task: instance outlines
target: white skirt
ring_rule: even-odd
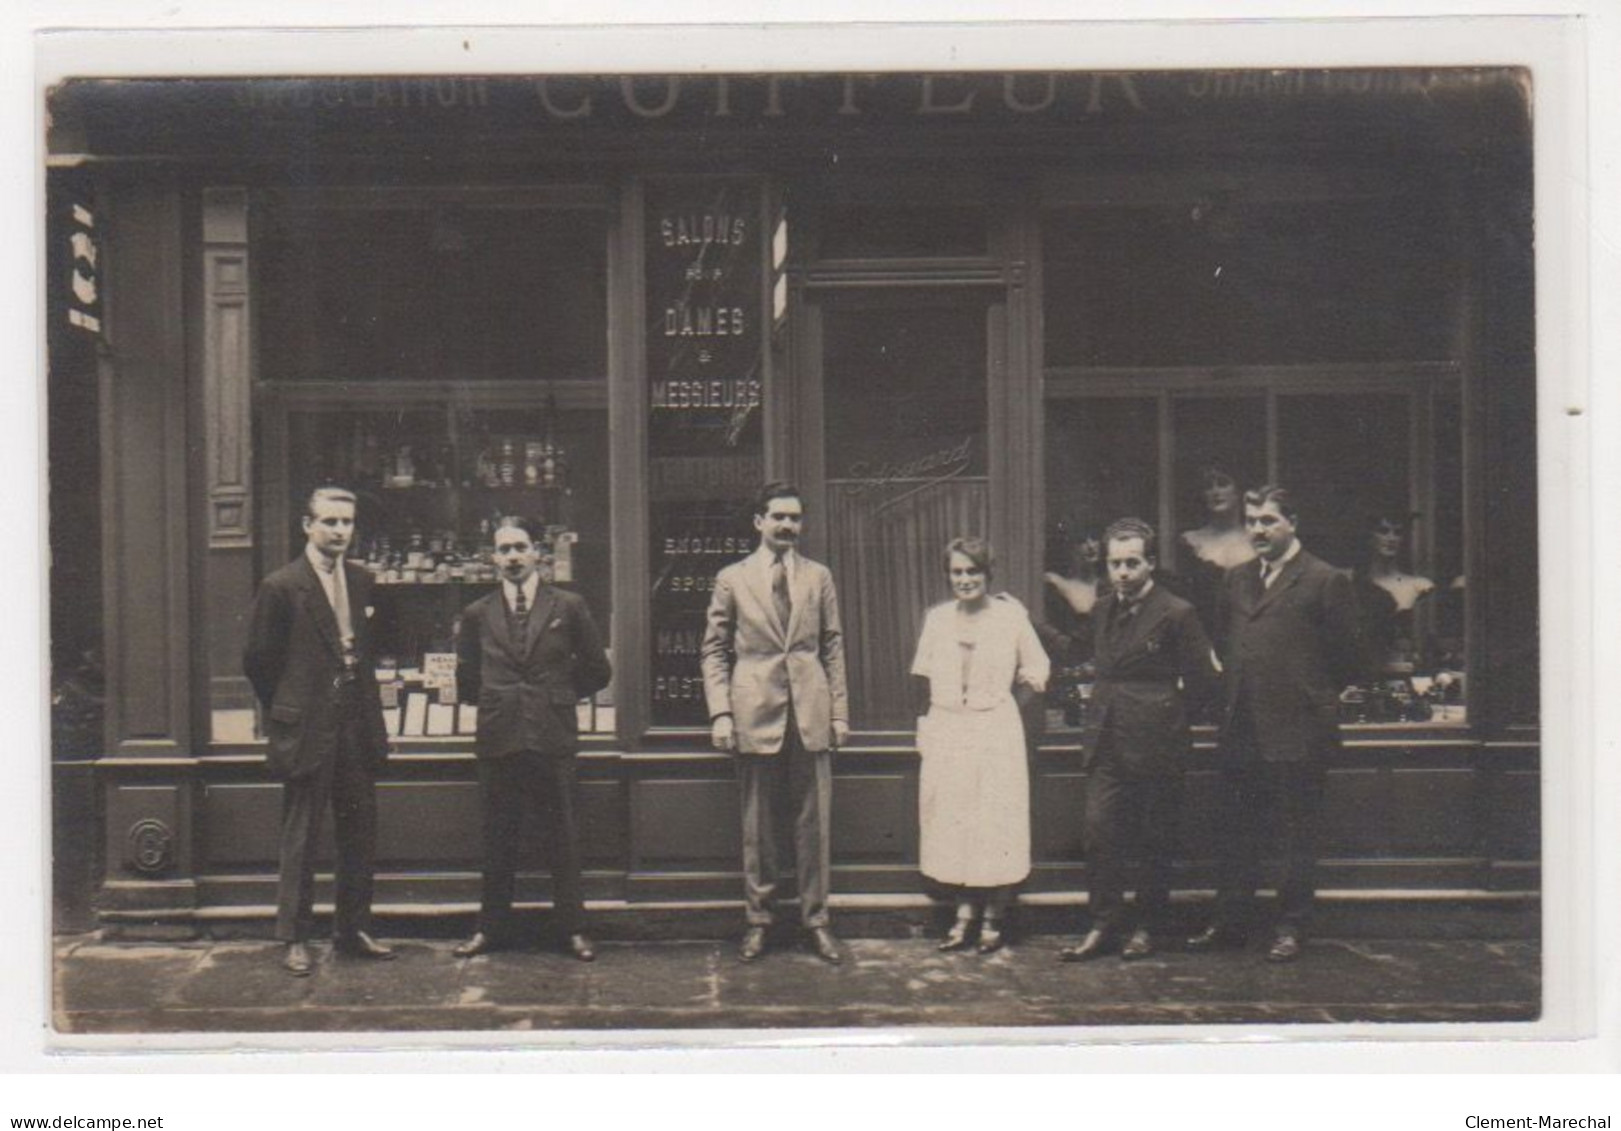
[[[937,882],[975,887],[993,887],[1019,883],[1031,870],[1030,805],[1027,759],[1022,721],[1016,703],[1010,698],[986,711],[933,707],[919,725],[918,744],[922,760],[920,782],[920,865],[922,873]]]

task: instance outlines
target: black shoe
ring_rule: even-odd
[[[1122,960],[1127,962],[1139,960],[1149,957],[1153,954],[1154,948],[1150,932],[1145,928],[1138,928],[1133,933],[1122,948],[1120,956]]]
[[[340,955],[375,960],[391,960],[397,957],[392,948],[378,942],[364,931],[357,931],[346,936],[339,937],[334,943],[334,951]]]
[[[1187,939],[1185,945],[1187,950],[1194,952],[1208,952],[1226,949],[1241,949],[1246,945],[1247,939],[1243,933],[1233,928],[1220,925],[1213,925],[1198,934]]]
[[[811,933],[813,946],[819,958],[830,965],[838,965],[842,963],[844,955],[838,941],[829,928],[825,927],[812,928]]]
[[[1111,933],[1101,928],[1093,928],[1083,938],[1079,944],[1062,949],[1059,953],[1059,961],[1069,963],[1075,963],[1088,961],[1101,957],[1114,949],[1115,939]]]
[[[1003,948],[1006,940],[997,920],[987,919],[982,924],[976,949],[977,953],[984,955],[993,953]]]
[[[973,930],[974,920],[957,919],[946,935],[944,941],[937,945],[937,950],[944,952],[951,952],[967,949],[970,945],[970,936]]]
[[[568,950],[579,961],[588,963],[594,961],[596,955],[593,944],[589,937],[581,933],[575,933],[568,936]]]
[[[1286,963],[1294,961],[1301,955],[1302,945],[1298,934],[1290,930],[1280,930],[1266,953],[1266,961],[1273,963]]]
[[[304,942],[297,941],[287,944],[282,964],[286,971],[296,977],[307,977],[312,973],[314,965],[313,959],[308,947]]]
[[[747,929],[739,947],[739,958],[745,962],[751,962],[760,958],[765,952],[767,947],[766,938],[766,928],[758,926],[752,926]]]

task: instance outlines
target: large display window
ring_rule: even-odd
[[[211,625],[210,732],[214,743],[249,743],[260,734],[253,700],[239,676],[239,639],[256,580],[301,553],[303,502],[318,485],[343,484],[357,494],[357,534],[349,557],[372,573],[379,678],[390,730],[398,739],[439,739],[472,733],[472,713],[457,710],[453,659],[462,608],[498,584],[489,553],[493,532],[505,516],[527,516],[544,527],[542,572],[585,596],[606,636],[612,621],[606,345],[607,209],[586,194],[433,190],[365,193],[266,193],[252,203],[247,254],[254,263],[248,305],[255,326],[251,478],[256,505],[251,548],[210,550],[205,566],[216,614]],[[611,688],[578,706],[582,732],[612,732],[615,715]]]
[[[1457,283],[1438,268],[1452,234],[1443,209],[1401,197],[1313,202],[1312,225],[1298,202],[1244,202],[1195,194],[1178,204],[1053,210],[1043,218],[1046,331],[1044,612],[1073,641],[1049,701],[1049,725],[1063,730],[1085,718],[1090,677],[1086,654],[1091,605],[1105,589],[1099,536],[1108,523],[1127,514],[1146,518],[1160,530],[1159,577],[1194,602],[1211,629],[1221,574],[1254,556],[1243,531],[1243,491],[1269,482],[1288,485],[1301,509],[1300,540],[1355,582],[1367,654],[1362,678],[1342,695],[1342,722],[1371,725],[1460,724],[1467,720],[1466,512],[1461,408],[1466,369],[1455,356]],[[1301,241],[1324,254],[1301,255]]]

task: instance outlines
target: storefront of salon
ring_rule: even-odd
[[[341,481],[361,495],[357,556],[373,570],[385,705],[397,745],[380,783],[379,906],[402,915],[469,911],[478,893],[479,819],[469,713],[456,707],[452,653],[459,610],[493,584],[484,552],[494,519],[519,512],[542,520],[555,579],[583,594],[613,645],[612,688],[578,707],[586,895],[606,918],[740,903],[738,806],[730,759],[709,749],[697,650],[713,574],[753,546],[747,501],[762,479],[788,478],[805,490],[808,553],[834,568],[846,629],[854,735],[836,759],[834,898],[869,909],[918,908],[916,762],[904,681],[925,608],[946,598],[939,551],[954,534],[987,533],[999,554],[995,582],[1056,627],[1074,629],[1092,583],[1086,537],[1126,513],[1164,530],[1160,569],[1197,597],[1210,467],[1245,487],[1281,480],[1300,497],[1305,544],[1344,569],[1367,566],[1379,517],[1401,527],[1394,559],[1405,585],[1379,666],[1342,700],[1346,745],[1329,775],[1324,886],[1335,893],[1532,904],[1538,887],[1538,631],[1529,78],[1520,70],[1443,70],[584,78],[470,77],[68,83],[49,100],[54,753],[59,899],[103,926],[197,930],[270,915],[279,805],[239,657],[256,580],[300,551],[299,506],[313,485]],[[1077,660],[1031,717],[1036,902],[1076,899],[1085,877],[1078,729],[1088,674]],[[1205,727],[1187,781],[1181,887],[1210,887],[1214,770]],[[546,900],[545,866],[534,843],[520,898]]]

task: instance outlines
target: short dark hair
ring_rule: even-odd
[[[1292,524],[1298,524],[1298,511],[1289,492],[1285,487],[1275,484],[1266,484],[1247,491],[1244,497],[1244,502],[1247,507],[1263,508],[1269,504],[1274,504],[1280,513]]]
[[[1109,541],[1140,538],[1143,543],[1145,556],[1157,562],[1157,535],[1153,527],[1146,521],[1136,517],[1123,517],[1110,524],[1104,532],[1103,539],[1105,554]]]
[[[516,515],[500,516],[496,521],[495,528],[491,531],[492,543],[496,533],[503,528],[512,528],[521,530],[528,536],[532,543],[538,547],[541,543],[544,527],[535,519],[528,516]]]
[[[804,505],[804,498],[799,488],[792,483],[785,481],[773,481],[765,483],[756,495],[753,512],[756,516],[766,514],[772,500],[780,498],[793,498],[800,502],[802,509]]]
[[[315,518],[315,505],[318,500],[327,500],[357,504],[357,494],[348,488],[334,484],[326,484],[314,488],[304,500],[304,518]]]
[[[1219,479],[1232,483],[1236,485],[1239,481],[1238,477],[1229,471],[1220,463],[1212,461],[1201,464],[1199,471],[1199,479],[1201,483],[1207,486]]]
[[[955,553],[960,553],[970,559],[989,579],[993,574],[995,559],[994,551],[988,540],[977,536],[960,536],[953,539],[946,545],[943,556],[943,567],[949,576],[951,556]]]

